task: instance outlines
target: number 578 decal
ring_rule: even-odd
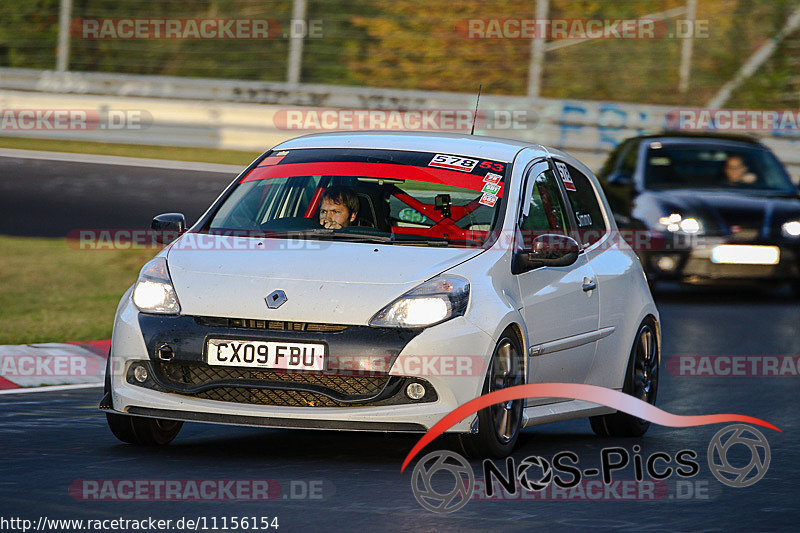
[[[456,156],[440,154],[436,154],[430,162],[428,166],[441,168],[465,172],[470,172],[475,168],[479,161],[475,159],[472,159]]]
[[[576,187],[572,179],[567,166],[563,163],[556,161],[555,164],[558,170],[560,176],[564,185],[565,189],[569,191],[576,191]]]

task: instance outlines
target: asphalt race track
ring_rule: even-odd
[[[0,156],[0,195],[3,215],[0,219],[0,234],[30,236],[65,237],[70,231],[84,229],[122,229],[131,230],[148,229],[153,216],[166,212],[184,212],[188,224],[193,224],[225,187],[236,177],[236,173],[208,172],[74,162],[27,159]]]
[[[205,517],[206,524],[232,517],[278,517],[280,531],[335,530],[390,531],[525,531],[537,528],[661,531],[761,530],[796,529],[800,515],[800,415],[796,398],[800,376],[789,373],[781,377],[681,377],[669,358],[688,355],[763,356],[800,355],[797,303],[784,291],[696,291],[667,286],[656,298],[661,315],[663,342],[658,407],[682,415],[729,413],[752,415],[776,424],[784,433],[759,428],[770,444],[771,461],[764,477],[750,487],[734,488],[720,484],[708,467],[707,452],[712,436],[726,425],[683,428],[653,426],[643,439],[600,439],[593,435],[586,419],[526,429],[514,457],[517,462],[530,455],[549,459],[562,450],[576,452],[582,469],[600,466],[601,449],[619,445],[633,454],[636,444],[644,461],[657,451],[673,457],[681,450],[695,450],[699,472],[692,478],[669,477],[655,499],[625,499],[623,489],[601,492],[600,497],[474,501],[448,516],[428,512],[417,503],[411,489],[411,468],[401,475],[400,464],[419,436],[258,429],[188,424],[172,445],[158,450],[120,444],[107,429],[103,414],[97,408],[101,389],[0,395],[0,516],[15,516],[35,522],[44,515],[50,519],[173,519]],[[190,220],[198,215],[233,176],[175,171],[0,158],[0,187],[2,191],[2,233],[62,236],[75,227],[146,227],[151,215],[164,211],[184,211]],[[71,489],[85,480],[277,480],[283,492],[275,501],[95,501]],[[750,458],[747,446],[733,445],[730,458],[734,466],[744,466]],[[612,473],[614,481],[633,481],[634,470],[632,466]],[[477,478],[484,477],[479,462],[471,462]]]

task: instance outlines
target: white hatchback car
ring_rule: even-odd
[[[555,382],[585,383],[620,390],[654,404],[658,387],[660,338],[657,312],[637,257],[619,235],[596,178],[583,164],[558,150],[516,141],[467,135],[363,132],[310,135],[282,143],[264,154],[241,173],[188,232],[182,214],[159,215],[152,227],[181,235],[144,266],[136,283],[124,294],[117,310],[102,407],[114,434],[125,443],[166,444],[176,436],[184,421],[286,428],[424,432],[455,408],[487,392],[526,383]],[[522,427],[587,416],[596,434],[642,435],[648,422],[584,401],[552,398],[506,402],[489,407],[451,427],[472,454],[499,457],[511,452]]]

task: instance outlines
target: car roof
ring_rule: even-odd
[[[511,162],[522,149],[529,148],[540,151],[542,156],[555,152],[537,144],[515,140],[474,135],[446,133],[410,132],[396,131],[390,132],[358,131],[356,132],[337,132],[310,134],[286,141],[274,147],[273,150],[281,150],[315,148],[385,149],[430,152],[439,152],[470,157],[480,157],[498,161]]]
[[[710,142],[714,141],[722,143],[727,143],[734,142],[762,146],[758,138],[754,136],[743,134],[736,134],[712,132],[692,132],[670,131],[664,131],[664,132],[648,134],[629,138],[628,140],[656,140],[679,143],[680,142]]]

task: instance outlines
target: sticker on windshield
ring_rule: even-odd
[[[420,213],[416,210],[412,208],[404,208],[399,211],[398,218],[405,222],[421,224],[425,222],[425,216]]]
[[[492,170],[496,172],[501,172],[505,169],[504,164],[491,161],[482,161],[479,166],[482,169],[488,169]]]
[[[577,191],[568,169],[566,165],[563,163],[556,161],[555,163],[565,188],[569,191]]]
[[[488,172],[484,178],[483,181],[494,184],[498,184],[502,179],[502,175],[497,174],[490,172]]]
[[[268,166],[275,165],[281,162],[289,153],[289,151],[281,151],[272,154],[263,160],[259,166]]]
[[[471,172],[475,168],[479,161],[474,159],[462,158],[464,157],[441,154],[436,154],[429,163],[428,166],[441,168],[465,172]]]
[[[592,224],[592,219],[591,214],[576,214],[579,226],[583,227],[586,226],[591,226]]]
[[[480,204],[488,206],[493,207],[497,201],[498,197],[492,194],[484,193],[479,201]]]
[[[496,184],[490,183],[486,183],[482,189],[482,192],[497,196],[501,189],[501,186]]]

